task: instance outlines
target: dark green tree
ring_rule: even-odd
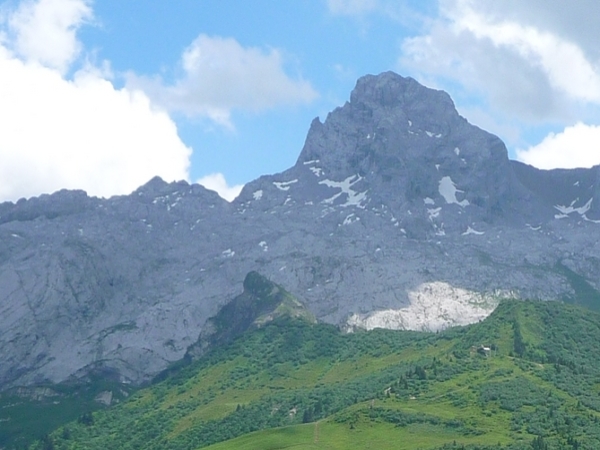
[[[545,442],[542,436],[538,436],[532,441],[531,446],[532,450],[548,450],[548,446]]]

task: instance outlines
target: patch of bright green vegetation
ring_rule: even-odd
[[[484,322],[436,334],[382,330],[342,335],[335,327],[282,317],[249,332],[224,347],[217,348],[194,363],[180,368],[158,383],[133,395],[129,400],[104,411],[98,411],[85,423],[74,422],[56,431],[36,448],[50,444],[56,449],[212,449],[389,449],[532,449],[600,449],[600,315],[569,305],[554,303],[506,301]]]
[[[246,450],[281,449],[290,448],[304,450],[318,450],[375,449],[388,450],[425,448],[423,444],[438,446],[461,438],[461,434],[442,424],[433,424],[425,420],[421,421],[421,417],[415,415],[415,422],[402,427],[377,419],[373,420],[366,414],[359,422],[350,426],[332,421],[326,421],[267,430],[251,434],[205,448],[209,450]],[[381,414],[381,411],[376,410],[371,414]]]

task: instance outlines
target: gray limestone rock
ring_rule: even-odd
[[[183,356],[203,331],[208,320],[239,293],[246,274],[256,269],[299,299],[318,319],[352,329],[382,327],[432,330],[475,321],[489,314],[501,297],[575,301],[600,309],[600,168],[543,171],[509,160],[502,140],[468,123],[457,112],[448,94],[421,86],[417,81],[390,72],[361,78],[346,104],[330,113],[323,123],[315,118],[296,164],[282,173],[264,176],[246,185],[238,198],[230,204],[197,184],[166,183],[157,177],[129,195],[105,199],[91,198],[81,191],[65,191],[0,206],[0,389],[80,378],[98,372],[126,383],[143,383]]]

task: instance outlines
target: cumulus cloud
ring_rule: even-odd
[[[496,48],[491,41],[480,41],[470,33],[454,33],[443,26],[436,26],[429,35],[406,39],[403,44],[402,66],[415,70],[420,74],[419,78],[433,78],[444,80],[437,85],[444,88],[444,81],[450,82],[456,94],[457,84],[463,91],[463,96],[468,98],[474,94],[477,99],[482,98],[494,110],[517,115],[524,119],[537,119],[559,114],[562,109],[562,96],[553,96],[548,81],[541,72],[508,49]]]
[[[11,38],[13,50],[21,57],[29,62],[36,62],[64,73],[81,51],[81,44],[77,41],[76,33],[80,26],[94,17],[88,0],[40,0],[36,1],[28,0],[21,2],[18,8],[10,16],[8,20],[8,33]]]
[[[4,23],[4,38],[0,43],[0,120],[2,128],[0,135],[0,200],[14,200],[64,188],[84,189],[93,195],[104,196],[128,193],[154,176],[159,175],[169,181],[188,178],[190,150],[179,138],[175,124],[165,112],[155,108],[143,92],[129,89],[116,89],[99,68],[85,67],[68,80],[63,74],[81,47],[73,31],[90,15],[88,2],[81,0],[40,0],[36,2],[24,2]],[[42,27],[36,32],[34,25]]]
[[[538,67],[547,78],[553,88],[563,92],[574,99],[587,101],[600,102],[600,74],[592,62],[587,59],[582,49],[575,43],[567,40],[549,31],[539,29],[533,26],[500,19],[494,19],[481,13],[474,9],[472,1],[462,0],[457,14],[454,15],[454,26],[457,30],[471,33],[477,40],[484,41],[488,40],[496,47],[509,49],[533,66]]]
[[[205,176],[196,181],[197,183],[202,185],[208,189],[216,192],[224,199],[230,202],[234,200],[240,193],[244,186],[245,185],[237,185],[229,186],[223,174],[221,173],[214,173]]]
[[[567,168],[590,167],[600,164],[600,126],[587,125],[582,123],[578,123],[573,126],[569,126],[561,133],[548,135],[542,142],[525,150],[517,150],[517,159],[523,162],[542,169]]]
[[[184,75],[171,84],[167,84],[161,78],[141,77],[129,74],[128,86],[141,88],[150,95],[153,100],[170,111],[183,113],[189,116],[203,116],[224,125],[231,126],[230,115],[232,110],[237,109],[260,111],[280,105],[307,103],[315,99],[317,94],[310,83],[300,78],[293,79],[285,73],[282,54],[276,49],[264,50],[240,45],[235,39],[201,34],[183,53],[181,63]]]
[[[576,33],[559,32],[550,20],[533,20],[528,8],[521,7],[522,14],[516,14],[506,7],[492,6],[503,2],[464,0],[441,0],[441,18],[435,21],[428,34],[407,39],[403,42],[403,55],[399,65],[427,73],[434,73],[461,85],[467,90],[477,90],[486,96],[492,106],[509,113],[536,120],[568,117],[581,101],[600,104],[600,70],[577,37]],[[554,2],[555,14],[559,13],[565,6]]]
[[[567,41],[576,43],[591,60],[597,60],[600,56],[600,49],[597,44],[598,17],[600,17],[600,2],[593,0],[579,0],[575,2],[570,2],[567,7],[564,0],[510,0],[496,1],[484,0],[476,3],[477,10],[495,21],[502,20],[518,23],[527,24],[539,30],[545,30]],[[457,0],[442,0],[444,6],[451,6]]]

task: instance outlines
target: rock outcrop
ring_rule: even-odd
[[[283,316],[301,318],[313,323],[315,319],[303,306],[297,299],[283,288],[253,270],[245,276],[243,287],[243,293],[237,296],[223,307],[215,316],[208,319],[203,328],[198,341],[189,347],[185,357],[189,359],[197,359],[211,349],[229,343],[249,330],[264,326],[265,324]]]

